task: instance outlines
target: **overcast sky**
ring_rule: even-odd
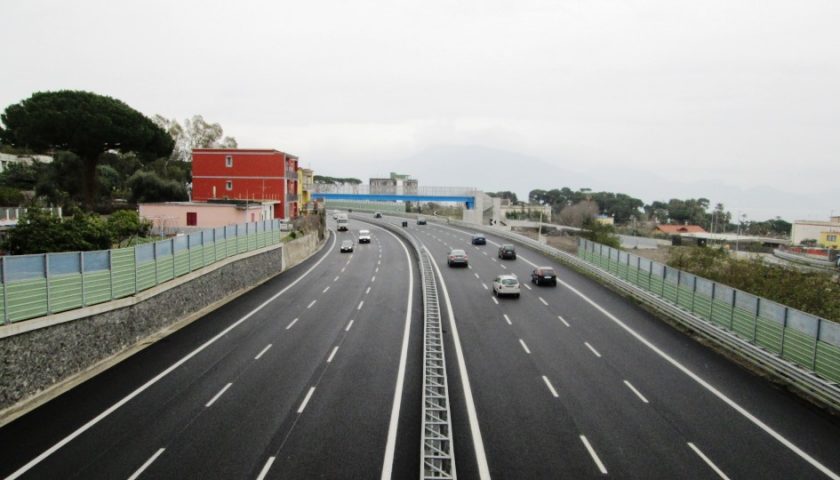
[[[371,1],[366,0],[242,1],[182,1],[4,0],[0,36],[0,109],[40,91],[79,89],[116,97],[145,114],[181,119],[197,114],[220,125],[244,147],[274,148],[296,154],[319,174],[356,177],[385,176],[392,170],[415,175],[423,185],[472,185],[487,190],[513,190],[524,196],[530,188],[583,187],[621,191],[648,201],[700,195],[760,219],[775,215],[821,219],[840,211],[840,187],[840,0],[543,0]],[[484,168],[482,153],[489,151],[510,168]],[[450,153],[432,171],[423,163],[443,150]],[[446,164],[460,175],[452,179],[445,175]]]

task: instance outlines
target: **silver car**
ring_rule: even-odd
[[[511,295],[517,298],[520,296],[520,284],[518,279],[515,275],[509,274],[504,274],[496,277],[493,282],[493,292],[495,296]]]

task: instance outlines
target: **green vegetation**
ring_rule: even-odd
[[[584,229],[580,234],[581,236],[594,242],[609,246],[617,249],[620,248],[620,240],[615,234],[615,228],[611,225],[602,224],[591,218],[587,218],[583,223],[582,229]]]
[[[347,184],[358,185],[363,182],[359,179],[350,177],[346,178],[333,177],[317,175],[314,175],[313,179],[314,183],[319,184]]]
[[[731,258],[723,249],[696,247],[681,247],[672,250],[668,265],[675,268],[709,279],[826,319],[840,321],[840,285],[827,273],[803,272],[765,263],[758,259],[743,260]]]

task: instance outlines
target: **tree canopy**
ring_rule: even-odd
[[[84,194],[88,206],[92,207],[97,186],[96,167],[102,154],[110,150],[126,152],[136,152],[143,160],[152,160],[158,157],[169,155],[175,144],[170,135],[148,118],[119,100],[89,92],[63,90],[52,92],[38,92],[17,104],[10,105],[0,117],[5,128],[0,130],[0,142],[19,148],[26,148],[38,152],[65,150],[72,152],[79,156],[83,163]]]
[[[171,160],[186,162],[192,162],[192,150],[196,148],[237,148],[238,144],[235,138],[225,135],[222,126],[218,123],[209,123],[200,115],[195,115],[190,119],[184,119],[183,125],[174,119],[168,119],[160,115],[155,115],[153,121],[170,135],[174,142],[174,148],[171,155]]]

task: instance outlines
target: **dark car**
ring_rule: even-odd
[[[349,252],[353,252],[353,242],[349,240],[344,240],[341,245],[340,248],[340,252],[342,253]]]
[[[486,245],[486,239],[484,235],[480,234],[473,234],[472,237],[471,243],[474,245]]]
[[[423,217],[418,217],[417,220],[417,225],[425,225],[427,224],[427,220]]]
[[[380,212],[376,212],[374,215],[374,218],[382,218],[382,214]]]
[[[468,267],[468,257],[465,251],[460,249],[454,249],[450,251],[447,257],[447,262],[450,267],[455,266],[461,266]]]
[[[556,272],[550,267],[541,266],[543,267],[538,267],[532,271],[531,278],[533,284],[540,285],[547,285],[556,286],[557,282],[557,277]]]
[[[504,244],[499,247],[498,252],[498,258],[505,259],[516,259],[516,254],[515,247],[511,244]]]

